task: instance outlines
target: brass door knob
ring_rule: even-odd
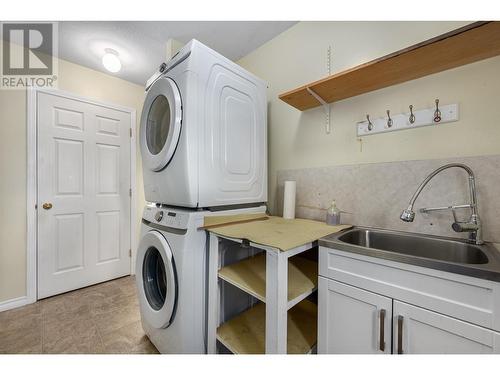
[[[52,208],[52,203],[44,203],[42,207],[44,208],[42,209],[48,210]]]

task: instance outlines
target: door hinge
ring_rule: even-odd
[[[129,249],[129,257],[132,257],[132,251],[133,250]]]
[[[129,196],[132,197],[132,188],[130,188],[129,191]]]
[[[129,128],[130,139],[131,137],[132,139],[132,133],[133,135],[132,131],[132,128]]]

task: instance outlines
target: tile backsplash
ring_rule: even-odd
[[[405,223],[399,219],[402,210],[406,208],[414,192],[427,175],[440,166],[451,162],[467,164],[475,173],[478,199],[479,213],[483,226],[483,237],[486,241],[500,242],[500,155],[486,156],[364,164],[278,171],[278,202],[277,206],[282,211],[283,184],[284,180],[295,180],[297,184],[296,217],[325,220],[326,210],[334,198],[338,206],[341,210],[349,212],[342,214],[342,223],[383,228],[453,237],[467,237],[468,233],[456,233],[451,228],[453,217],[450,211],[435,212],[423,214],[419,212],[419,208],[464,204],[469,203],[467,174],[464,170],[456,168],[447,169],[434,177],[424,189],[417,200],[414,209],[416,216],[413,223]],[[467,219],[471,213],[469,209],[458,210],[459,219]]]

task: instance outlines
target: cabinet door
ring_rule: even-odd
[[[391,354],[391,333],[392,299],[328,279],[319,276],[318,354]]]
[[[468,323],[437,313],[394,300],[393,311],[393,343],[394,353],[403,354],[467,354],[500,353],[500,333]]]

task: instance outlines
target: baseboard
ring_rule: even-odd
[[[21,296],[23,297],[19,297],[4,301],[0,301],[0,312],[5,311],[19,307],[26,305],[32,302],[26,297],[28,296]]]

